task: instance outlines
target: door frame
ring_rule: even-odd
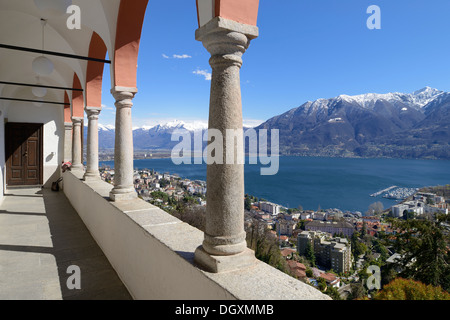
[[[5,142],[4,146],[5,150],[5,167],[6,171],[4,184],[5,182],[5,188],[9,187],[8,186],[9,176],[9,167],[10,159],[6,158],[8,153],[7,146],[7,141],[9,141],[9,134],[8,127],[15,126],[33,126],[38,127],[39,135],[38,143],[39,145],[38,149],[39,173],[39,181],[38,185],[43,185],[43,172],[44,168],[43,163],[44,163],[43,154],[43,147],[44,141],[43,137],[44,131],[44,123],[16,122],[5,122],[4,132]],[[15,187],[17,185],[11,185],[11,187]],[[27,185],[22,185],[25,186]]]

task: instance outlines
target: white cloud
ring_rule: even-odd
[[[173,54],[171,57],[165,54],[162,54],[162,57],[165,59],[188,59],[193,57],[187,54]]]
[[[185,59],[192,58],[192,57],[186,54],[179,55],[175,54],[173,56],[174,59]]]
[[[206,81],[211,81],[212,77],[212,74],[206,70],[202,70],[196,69],[198,70],[193,71],[193,74],[204,76]]]
[[[104,104],[101,105],[103,111],[104,110],[114,110],[114,108],[112,107],[110,107]]]

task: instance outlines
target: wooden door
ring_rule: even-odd
[[[42,161],[43,153],[42,149],[43,131],[43,124],[13,123],[6,123],[5,128],[5,142],[7,179],[6,184],[11,186],[30,185],[42,185],[42,180],[43,168]]]

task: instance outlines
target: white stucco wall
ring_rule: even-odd
[[[40,123],[44,124],[43,133],[43,182],[45,187],[50,187],[52,182],[58,179],[60,175],[59,164],[60,166],[63,156],[64,127],[63,120],[63,110],[62,106],[56,105],[44,105],[38,108],[29,103],[25,103],[15,102],[10,105],[5,113],[5,117],[8,118],[8,122],[33,123]],[[4,152],[4,142],[3,144],[3,154]]]
[[[4,119],[5,109],[4,107],[0,105],[0,204],[3,199],[4,195],[5,165],[5,140]]]
[[[310,299],[331,299],[316,289],[258,260],[254,266],[239,270],[215,274],[202,271],[194,265],[194,252],[203,240],[203,232],[179,220],[160,209],[140,199],[120,202],[107,201],[112,186],[102,181],[82,181],[83,171],[64,172],[64,192],[130,293],[134,299],[199,300],[258,300],[287,299],[293,300]]]

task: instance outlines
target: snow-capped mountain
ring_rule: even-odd
[[[192,133],[206,130],[209,125],[205,122],[199,121],[187,122],[176,120],[153,126],[145,126],[133,128],[134,149],[171,149],[178,142],[172,142],[171,139],[172,133],[176,130],[186,130]],[[115,127],[112,125],[108,125],[98,124],[99,134],[99,148],[104,149],[109,149],[114,148],[115,138]],[[87,136],[87,127],[84,128],[85,136]]]
[[[98,127],[99,131],[114,131],[115,129],[116,128],[112,125],[106,125],[98,124]]]
[[[428,87],[422,89],[409,94],[401,93],[390,93],[384,94],[370,93],[351,96],[343,94],[331,99],[320,99],[313,101],[308,101],[301,107],[309,113],[332,108],[341,101],[351,104],[356,104],[365,109],[373,110],[377,102],[387,102],[395,106],[403,108],[407,107],[419,110],[443,94],[445,92]]]
[[[160,125],[159,124],[153,127],[144,127],[140,129],[147,130],[153,130],[157,132],[168,130],[172,131],[176,129],[185,129],[189,131],[198,131],[205,130],[208,128],[208,124],[206,122],[196,121],[188,123],[182,121],[176,120]]]
[[[401,149],[401,156],[416,157],[428,156],[433,157],[450,157],[450,93],[426,87],[412,93],[393,93],[381,94],[371,93],[353,96],[343,95],[328,99],[319,99],[315,101],[309,101],[304,104],[285,113],[270,119],[257,128],[274,129],[280,129],[280,150],[288,154],[350,155],[357,156],[398,156]]]

